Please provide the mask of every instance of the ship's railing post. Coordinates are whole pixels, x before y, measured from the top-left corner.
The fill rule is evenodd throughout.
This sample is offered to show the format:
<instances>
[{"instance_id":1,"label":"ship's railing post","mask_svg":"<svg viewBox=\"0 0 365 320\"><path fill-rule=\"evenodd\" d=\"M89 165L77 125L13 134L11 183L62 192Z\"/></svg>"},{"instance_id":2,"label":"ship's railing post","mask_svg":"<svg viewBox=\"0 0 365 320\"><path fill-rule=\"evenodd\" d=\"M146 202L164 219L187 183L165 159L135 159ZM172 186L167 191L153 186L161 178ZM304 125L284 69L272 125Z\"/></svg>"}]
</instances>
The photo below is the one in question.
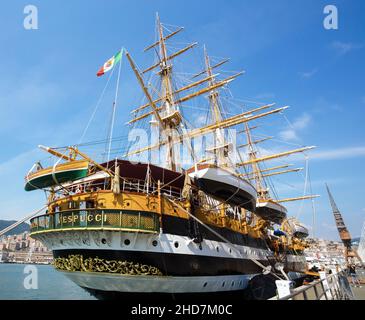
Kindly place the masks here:
<instances>
[{"instance_id":1,"label":"ship's railing post","mask_svg":"<svg viewBox=\"0 0 365 320\"><path fill-rule=\"evenodd\" d=\"M324 285L322 280L320 283L323 291L323 295L324 295L326 300L328 300L328 298Z\"/></svg>"},{"instance_id":2,"label":"ship's railing post","mask_svg":"<svg viewBox=\"0 0 365 320\"><path fill-rule=\"evenodd\" d=\"M337 299L341 299L342 298L341 291L339 285L339 276L340 275L336 274L335 281L334 283L336 295Z\"/></svg>"},{"instance_id":3,"label":"ship's railing post","mask_svg":"<svg viewBox=\"0 0 365 320\"><path fill-rule=\"evenodd\" d=\"M319 300L319 297L317 287L315 284L314 287L313 286L316 298L316 300Z\"/></svg>"},{"instance_id":4,"label":"ship's railing post","mask_svg":"<svg viewBox=\"0 0 365 320\"><path fill-rule=\"evenodd\" d=\"M101 228L105 227L104 226L104 210L102 210L101 213Z\"/></svg>"},{"instance_id":5,"label":"ship's railing post","mask_svg":"<svg viewBox=\"0 0 365 320\"><path fill-rule=\"evenodd\" d=\"M303 294L304 300L308 300L307 292L305 291L303 291Z\"/></svg>"}]
</instances>

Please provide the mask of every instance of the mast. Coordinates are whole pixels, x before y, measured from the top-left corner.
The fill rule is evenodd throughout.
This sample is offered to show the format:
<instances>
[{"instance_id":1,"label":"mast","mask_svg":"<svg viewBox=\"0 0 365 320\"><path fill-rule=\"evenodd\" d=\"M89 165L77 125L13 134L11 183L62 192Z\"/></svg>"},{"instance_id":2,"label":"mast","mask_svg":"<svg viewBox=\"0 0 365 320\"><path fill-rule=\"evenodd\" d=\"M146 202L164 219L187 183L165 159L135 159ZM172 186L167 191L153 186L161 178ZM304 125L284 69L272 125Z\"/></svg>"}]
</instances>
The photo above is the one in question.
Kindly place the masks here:
<instances>
[{"instance_id":1,"label":"mast","mask_svg":"<svg viewBox=\"0 0 365 320\"><path fill-rule=\"evenodd\" d=\"M219 103L219 94L218 90L214 87L216 83L215 77L213 75L212 69L210 61L210 57L208 55L206 47L204 45L204 54L206 75L210 78L209 83L209 87L213 88L208 95L212 114L212 119L214 124L220 123L223 119ZM214 133L215 140L215 147L213 151L215 156L215 165L227 166L228 148L225 141L224 134L223 130L221 128L217 128Z\"/></svg>"},{"instance_id":2,"label":"mast","mask_svg":"<svg viewBox=\"0 0 365 320\"><path fill-rule=\"evenodd\" d=\"M249 159L251 162L250 164L252 168L252 176L256 183L256 189L258 193L258 196L262 199L267 199L268 195L268 191L266 187L264 187L265 182L261 171L259 165L255 160L257 159L257 152L254 147L254 145L250 131L249 126L246 122L245 125L245 131L247 138L247 142L249 150Z\"/></svg>"},{"instance_id":3,"label":"mast","mask_svg":"<svg viewBox=\"0 0 365 320\"><path fill-rule=\"evenodd\" d=\"M163 29L157 12L157 26L159 35L160 55L161 59L160 64L161 70L159 73L161 77L162 89L162 95L164 98L163 104L164 106L166 115L169 115L174 105L173 94L172 96L173 89L172 91L171 77L172 65L168 65L166 44L165 43L165 38L163 34ZM176 167L174 151L174 147L172 143L172 128L172 123L167 123L165 132L167 135L168 144L167 142L168 165L171 170L176 171Z\"/></svg>"},{"instance_id":4,"label":"mast","mask_svg":"<svg viewBox=\"0 0 365 320\"><path fill-rule=\"evenodd\" d=\"M173 89L172 74L172 65L171 60L184 53L194 47L197 43L192 44L170 55L167 52L166 41L183 30L183 27L167 35L164 34L163 26L161 22L158 13L156 16L156 24L158 37L158 41L147 47L144 51L147 51L158 46L159 49L157 53L158 62L140 73L129 55L127 55L129 61L148 100L148 103L135 109L132 112L136 117L127 123L132 124L145 118L151 115L155 117L158 122L160 135L163 136L163 144L159 144L158 147L159 148L166 144L167 156L167 167L173 171L177 171L177 167L176 156L174 150L174 145L177 138L181 135L180 131L181 127L182 117L177 105L187 100L175 100L175 95L183 91L208 81L209 79L202 80L188 86L181 88L175 92ZM154 100L150 94L143 80L143 74L151 71L157 68L161 69L157 73L161 80L161 87L158 93L159 98ZM138 116L138 112L149 107L153 110ZM192 97L185 97L185 99L189 99Z\"/></svg>"}]
</instances>

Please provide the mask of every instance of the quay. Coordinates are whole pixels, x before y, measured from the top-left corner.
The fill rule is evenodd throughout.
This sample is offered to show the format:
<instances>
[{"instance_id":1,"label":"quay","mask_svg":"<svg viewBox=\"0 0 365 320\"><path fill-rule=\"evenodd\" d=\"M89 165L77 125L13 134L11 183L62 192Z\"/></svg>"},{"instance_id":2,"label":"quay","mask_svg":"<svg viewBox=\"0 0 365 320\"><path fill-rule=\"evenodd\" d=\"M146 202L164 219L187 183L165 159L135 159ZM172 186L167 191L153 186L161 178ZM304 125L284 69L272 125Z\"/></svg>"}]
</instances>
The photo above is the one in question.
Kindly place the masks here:
<instances>
[{"instance_id":1,"label":"quay","mask_svg":"<svg viewBox=\"0 0 365 320\"><path fill-rule=\"evenodd\" d=\"M290 290L290 294L284 295L280 295L280 291L276 296L268 300L365 300L365 269L357 269L357 275L361 285L354 285L351 278L348 274L347 270L344 269L339 271L338 273L328 274L321 278L312 282Z\"/></svg>"}]
</instances>

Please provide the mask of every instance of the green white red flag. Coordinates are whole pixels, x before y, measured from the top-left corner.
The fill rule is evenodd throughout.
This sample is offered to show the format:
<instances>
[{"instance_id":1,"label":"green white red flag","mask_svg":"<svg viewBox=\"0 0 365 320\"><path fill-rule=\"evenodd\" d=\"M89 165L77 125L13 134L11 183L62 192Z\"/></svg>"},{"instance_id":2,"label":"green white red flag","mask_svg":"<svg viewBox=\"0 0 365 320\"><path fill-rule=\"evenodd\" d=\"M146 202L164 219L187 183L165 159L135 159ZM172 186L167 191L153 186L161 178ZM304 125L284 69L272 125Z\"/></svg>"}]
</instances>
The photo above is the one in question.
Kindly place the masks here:
<instances>
[{"instance_id":1,"label":"green white red flag","mask_svg":"<svg viewBox=\"0 0 365 320\"><path fill-rule=\"evenodd\" d=\"M99 77L103 75L107 72L113 69L114 66L121 60L122 56L122 50L119 51L119 52L107 61L104 64L97 73L98 78Z\"/></svg>"}]
</instances>

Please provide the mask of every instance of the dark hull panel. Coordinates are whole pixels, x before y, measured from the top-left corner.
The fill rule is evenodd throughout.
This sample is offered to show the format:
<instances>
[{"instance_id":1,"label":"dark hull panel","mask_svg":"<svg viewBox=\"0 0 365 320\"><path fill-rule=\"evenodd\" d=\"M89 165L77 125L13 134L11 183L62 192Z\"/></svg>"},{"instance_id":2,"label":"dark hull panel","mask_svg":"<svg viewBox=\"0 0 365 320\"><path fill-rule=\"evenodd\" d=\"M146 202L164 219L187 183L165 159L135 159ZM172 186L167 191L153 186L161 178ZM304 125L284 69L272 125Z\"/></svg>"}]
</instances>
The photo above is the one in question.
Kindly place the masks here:
<instances>
[{"instance_id":1,"label":"dark hull panel","mask_svg":"<svg viewBox=\"0 0 365 320\"><path fill-rule=\"evenodd\" d=\"M84 259L97 257L101 259L109 260L126 261L136 264L148 265L157 268L166 276L211 276L249 274L261 273L262 269L249 259L240 259L206 256L202 256L183 254L174 254L154 252L133 251L115 250L57 250L53 252L55 258L66 258L72 255L82 255ZM267 260L259 262L264 265L269 265Z\"/></svg>"}]
</instances>

